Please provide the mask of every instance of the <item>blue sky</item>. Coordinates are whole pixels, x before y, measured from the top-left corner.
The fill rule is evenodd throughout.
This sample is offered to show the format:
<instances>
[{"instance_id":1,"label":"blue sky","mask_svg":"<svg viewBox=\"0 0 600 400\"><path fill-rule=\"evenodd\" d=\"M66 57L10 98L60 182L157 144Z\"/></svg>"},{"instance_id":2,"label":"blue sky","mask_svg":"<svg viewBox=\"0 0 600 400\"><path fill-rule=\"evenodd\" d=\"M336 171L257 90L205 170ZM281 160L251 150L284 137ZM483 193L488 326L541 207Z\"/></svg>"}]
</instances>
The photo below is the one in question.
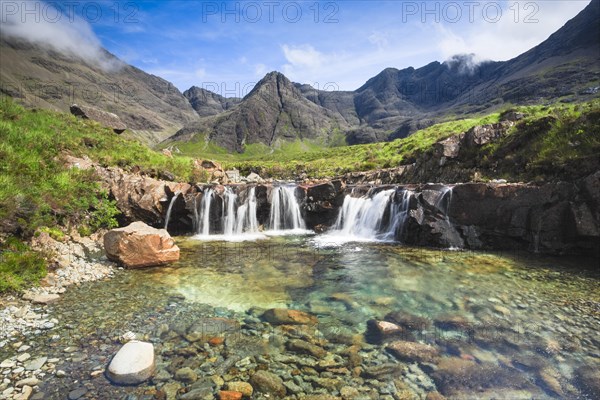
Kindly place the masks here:
<instances>
[{"instance_id":1,"label":"blue sky","mask_svg":"<svg viewBox=\"0 0 600 400\"><path fill-rule=\"evenodd\" d=\"M65 13L76 16L71 20L62 20L51 29L72 29L71 38L81 33L85 41L102 46L128 63L173 82L182 91L193 85L204 87L228 96L242 96L269 71L279 70L294 81L311 84L322 89L354 90L386 67L404 68L409 66L420 67L432 61L444 61L454 54L475 52L477 59L507 60L540 43L586 6L590 0L505 1L320 1L171 1L89 2L81 1L41 3L39 11L42 15L50 13L43 8L55 3ZM1 0L4 14L14 11L5 7L6 0Z\"/></svg>"}]
</instances>

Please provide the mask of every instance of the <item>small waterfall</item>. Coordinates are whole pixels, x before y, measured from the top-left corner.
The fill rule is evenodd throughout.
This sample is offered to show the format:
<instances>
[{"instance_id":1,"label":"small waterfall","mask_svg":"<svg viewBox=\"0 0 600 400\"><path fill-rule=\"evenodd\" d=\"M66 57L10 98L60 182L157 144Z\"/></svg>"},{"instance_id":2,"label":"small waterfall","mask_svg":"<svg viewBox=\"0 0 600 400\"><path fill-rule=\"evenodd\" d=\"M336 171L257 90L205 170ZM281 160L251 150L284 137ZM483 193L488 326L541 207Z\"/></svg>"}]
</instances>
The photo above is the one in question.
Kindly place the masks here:
<instances>
[{"instance_id":1,"label":"small waterfall","mask_svg":"<svg viewBox=\"0 0 600 400\"><path fill-rule=\"evenodd\" d=\"M394 189L378 192L372 197L368 194L360 198L356 198L349 195L345 197L344 202L337 219L334 229L335 233L340 235L371 240L376 239L380 229L387 204L391 202L395 191Z\"/></svg>"},{"instance_id":2,"label":"small waterfall","mask_svg":"<svg viewBox=\"0 0 600 400\"><path fill-rule=\"evenodd\" d=\"M388 226L383 236L385 240L394 240L399 237L402 237L408 216L409 216L410 204L410 200L413 194L413 192L409 190L403 190L401 200L399 204L393 201L390 201L389 206L389 221Z\"/></svg>"},{"instance_id":3,"label":"small waterfall","mask_svg":"<svg viewBox=\"0 0 600 400\"><path fill-rule=\"evenodd\" d=\"M165 224L164 229L167 230L170 219L171 214L173 206L176 200L180 194L180 192L176 192L172 199L171 200L168 207L165 219Z\"/></svg>"},{"instance_id":4,"label":"small waterfall","mask_svg":"<svg viewBox=\"0 0 600 400\"><path fill-rule=\"evenodd\" d=\"M199 206L197 206L195 197L193 211L194 231L200 236L205 239L210 238L222 240L236 240L245 239L238 237L243 234L255 234L254 237L259 231L259 224L257 218L257 207L256 188L252 187L248 189L246 199L240 204L240 196L230 187L225 187L222 196L219 196L215 190L211 188L205 189L204 194ZM220 220L220 228L215 228L214 222L211 229L211 215L215 215L214 207L221 207ZM219 202L222 197L222 204Z\"/></svg>"},{"instance_id":5,"label":"small waterfall","mask_svg":"<svg viewBox=\"0 0 600 400\"><path fill-rule=\"evenodd\" d=\"M257 204L255 190L255 186L249 189L247 198L244 204L240 205L237 210L237 220L235 224L235 229L234 233L238 235L244 233L254 233L258 232L257 208Z\"/></svg>"},{"instance_id":6,"label":"small waterfall","mask_svg":"<svg viewBox=\"0 0 600 400\"><path fill-rule=\"evenodd\" d=\"M293 230L297 231L306 229L305 223L301 215L300 207L295 194L296 187L292 186L280 186L278 187L274 187L272 191L269 226L271 230L276 231Z\"/></svg>"},{"instance_id":7,"label":"small waterfall","mask_svg":"<svg viewBox=\"0 0 600 400\"><path fill-rule=\"evenodd\" d=\"M213 198L214 193L213 189L209 189L204 192L202 201L200 205L199 215L201 218L199 222L197 233L198 234L206 236L210 234L210 211L211 205Z\"/></svg>"},{"instance_id":8,"label":"small waterfall","mask_svg":"<svg viewBox=\"0 0 600 400\"><path fill-rule=\"evenodd\" d=\"M336 222L331 231L325 235L324 241L340 242L361 241L391 241L396 240L398 233L401 233L409 214L410 199L413 193L404 189L400 202L396 201L396 188L378 192L374 195L370 192L361 197L346 196L342 207L339 212Z\"/></svg>"},{"instance_id":9,"label":"small waterfall","mask_svg":"<svg viewBox=\"0 0 600 400\"><path fill-rule=\"evenodd\" d=\"M440 190L440 194L437 200L436 199L435 207L443 213L446 218L449 209L452 198L453 190L453 186L446 186Z\"/></svg>"},{"instance_id":10,"label":"small waterfall","mask_svg":"<svg viewBox=\"0 0 600 400\"><path fill-rule=\"evenodd\" d=\"M236 213L235 208L237 196L230 187L226 187L224 194L225 204L223 208L222 223L223 221L223 235L234 235L234 228L236 225Z\"/></svg>"}]
</instances>

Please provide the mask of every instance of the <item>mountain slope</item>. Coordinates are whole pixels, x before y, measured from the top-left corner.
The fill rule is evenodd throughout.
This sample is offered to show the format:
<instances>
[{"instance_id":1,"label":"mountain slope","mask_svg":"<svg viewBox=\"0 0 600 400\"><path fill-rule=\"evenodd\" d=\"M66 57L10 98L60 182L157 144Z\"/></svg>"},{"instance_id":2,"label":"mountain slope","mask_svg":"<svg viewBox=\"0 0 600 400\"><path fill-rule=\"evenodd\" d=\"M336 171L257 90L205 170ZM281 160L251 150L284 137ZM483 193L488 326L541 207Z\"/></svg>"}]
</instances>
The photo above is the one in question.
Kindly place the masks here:
<instances>
[{"instance_id":1,"label":"mountain slope","mask_svg":"<svg viewBox=\"0 0 600 400\"><path fill-rule=\"evenodd\" d=\"M200 121L184 128L171 137L166 143L177 141L199 140L198 135L230 150L241 152L246 144L259 143L274 147L279 141L300 140L315 140L324 143L337 132L347 130L349 125L334 113L307 100L291 81L280 73L272 72L264 77L240 103L224 113L204 118Z\"/></svg>"},{"instance_id":2,"label":"mountain slope","mask_svg":"<svg viewBox=\"0 0 600 400\"><path fill-rule=\"evenodd\" d=\"M539 103L558 100L573 101L589 99L591 94L589 88L600 85L600 0L593 0L584 10L541 44L513 59L505 62L487 62L476 64L473 60L473 55L456 56L444 63L434 62L417 69L411 67L404 69L388 68L369 80L352 94L353 102L349 101L349 92L326 92L307 87L301 89L308 99L343 116L356 114L359 127L353 130L363 136L358 142L364 142L403 137L448 115L463 115L493 110L505 102L520 104ZM386 137L391 129L393 134ZM327 102L320 100L327 97Z\"/></svg>"},{"instance_id":3,"label":"mountain slope","mask_svg":"<svg viewBox=\"0 0 600 400\"><path fill-rule=\"evenodd\" d=\"M170 82L124 63L110 53L104 51L105 58L110 61L112 68L107 68L86 62L82 59L42 47L23 40L3 35L0 39L0 88L1 93L12 97L29 106L46 108L69 112L69 106L74 103L94 106L118 115L132 131L127 132L148 144L155 143L174 133L183 126L199 118L185 97Z\"/></svg>"},{"instance_id":4,"label":"mountain slope","mask_svg":"<svg viewBox=\"0 0 600 400\"><path fill-rule=\"evenodd\" d=\"M183 92L184 97L188 100L193 109L202 117L215 115L228 110L238 104L242 100L238 98L226 98L220 95L205 89L193 86L191 88Z\"/></svg>"}]
</instances>

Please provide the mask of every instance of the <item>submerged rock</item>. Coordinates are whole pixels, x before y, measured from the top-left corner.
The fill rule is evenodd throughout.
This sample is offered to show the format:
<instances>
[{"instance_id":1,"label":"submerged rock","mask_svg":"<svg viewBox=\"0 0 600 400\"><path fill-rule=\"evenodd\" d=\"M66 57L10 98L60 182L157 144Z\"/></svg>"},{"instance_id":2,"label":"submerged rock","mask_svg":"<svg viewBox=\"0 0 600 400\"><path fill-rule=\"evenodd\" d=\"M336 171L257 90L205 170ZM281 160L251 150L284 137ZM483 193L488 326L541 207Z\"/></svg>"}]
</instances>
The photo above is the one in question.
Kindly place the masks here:
<instances>
[{"instance_id":1,"label":"submerged rock","mask_svg":"<svg viewBox=\"0 0 600 400\"><path fill-rule=\"evenodd\" d=\"M275 396L275 398L281 398L287 394L287 390L283 383L282 379L276 375L270 372L264 371L258 371L250 378L250 382L256 391Z\"/></svg>"},{"instance_id":2,"label":"submerged rock","mask_svg":"<svg viewBox=\"0 0 600 400\"><path fill-rule=\"evenodd\" d=\"M402 327L391 322L374 320L368 320L367 323L367 327L366 338L369 343L379 344L391 339L398 338L406 338L410 333L406 332Z\"/></svg>"},{"instance_id":3,"label":"submerged rock","mask_svg":"<svg viewBox=\"0 0 600 400\"><path fill-rule=\"evenodd\" d=\"M429 345L416 342L396 341L387 346L387 348L393 355L402 360L409 361L413 361L425 363L430 363L435 362L439 355L439 351L434 347Z\"/></svg>"},{"instance_id":4,"label":"submerged rock","mask_svg":"<svg viewBox=\"0 0 600 400\"><path fill-rule=\"evenodd\" d=\"M272 324L279 325L285 324L286 325L315 325L318 323L318 319L314 316L308 313L296 310L287 309L281 308L274 308L266 311L262 316L264 320Z\"/></svg>"},{"instance_id":5,"label":"submerged rock","mask_svg":"<svg viewBox=\"0 0 600 400\"><path fill-rule=\"evenodd\" d=\"M113 229L104 235L104 245L108 258L121 264L129 268L137 268L161 265L179 260L180 250L166 230L153 228L142 222L135 222L124 228Z\"/></svg>"},{"instance_id":6,"label":"submerged rock","mask_svg":"<svg viewBox=\"0 0 600 400\"><path fill-rule=\"evenodd\" d=\"M522 373L513 369L504 368L491 363L478 363L473 361L454 358L444 358L438 365L438 368L431 375L438 389L444 396L454 396L463 391L484 391L490 389L533 389L533 385L528 380Z\"/></svg>"},{"instance_id":7,"label":"submerged rock","mask_svg":"<svg viewBox=\"0 0 600 400\"><path fill-rule=\"evenodd\" d=\"M155 370L155 364L154 347L151 343L136 341L132 341L127 343L119 350L110 363L107 370L107 377L113 382L117 384L130 385L136 385L149 379L153 374Z\"/></svg>"}]
</instances>

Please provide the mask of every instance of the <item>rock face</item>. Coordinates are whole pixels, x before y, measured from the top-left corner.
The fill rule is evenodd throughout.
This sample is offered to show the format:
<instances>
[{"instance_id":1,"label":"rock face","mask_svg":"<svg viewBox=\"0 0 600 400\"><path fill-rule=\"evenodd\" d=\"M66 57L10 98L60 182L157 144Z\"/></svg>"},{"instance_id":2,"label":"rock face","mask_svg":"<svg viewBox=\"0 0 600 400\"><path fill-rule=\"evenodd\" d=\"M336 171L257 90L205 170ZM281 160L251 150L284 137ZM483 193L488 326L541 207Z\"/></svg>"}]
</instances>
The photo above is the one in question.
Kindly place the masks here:
<instances>
[{"instance_id":1,"label":"rock face","mask_svg":"<svg viewBox=\"0 0 600 400\"><path fill-rule=\"evenodd\" d=\"M161 265L179 260L180 251L167 231L163 229L155 229L141 222L135 222L126 227L114 229L105 234L104 239L104 245L108 258L121 264L128 268L137 268Z\"/></svg>"},{"instance_id":2,"label":"rock face","mask_svg":"<svg viewBox=\"0 0 600 400\"><path fill-rule=\"evenodd\" d=\"M90 119L98 122L104 126L113 129L114 132L120 134L125 131L127 127L123 121L115 114L104 111L93 107L87 106L80 106L76 104L70 105L70 110L73 115L86 119Z\"/></svg>"},{"instance_id":3,"label":"rock face","mask_svg":"<svg viewBox=\"0 0 600 400\"><path fill-rule=\"evenodd\" d=\"M107 377L114 383L126 385L136 385L147 380L153 375L155 368L154 346L150 343L137 341L132 341L127 343L119 350L110 363L107 369Z\"/></svg>"}]
</instances>

